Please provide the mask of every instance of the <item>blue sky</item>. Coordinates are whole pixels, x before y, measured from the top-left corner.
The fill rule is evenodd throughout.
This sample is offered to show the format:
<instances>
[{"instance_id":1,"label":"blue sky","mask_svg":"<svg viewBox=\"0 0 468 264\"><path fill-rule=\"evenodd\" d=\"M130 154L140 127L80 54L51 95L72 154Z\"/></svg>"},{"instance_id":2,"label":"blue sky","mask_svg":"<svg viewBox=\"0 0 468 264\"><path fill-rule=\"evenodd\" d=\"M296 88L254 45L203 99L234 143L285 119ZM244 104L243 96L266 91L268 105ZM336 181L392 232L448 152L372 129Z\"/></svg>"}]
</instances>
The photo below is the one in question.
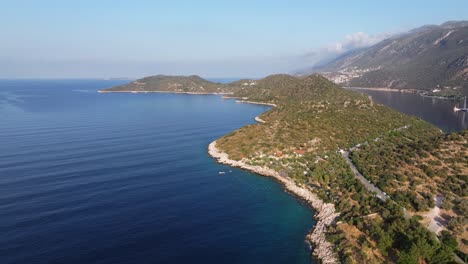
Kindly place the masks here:
<instances>
[{"instance_id":1,"label":"blue sky","mask_svg":"<svg viewBox=\"0 0 468 264\"><path fill-rule=\"evenodd\" d=\"M468 1L407 1L315 1L311 0L267 1L202 1L117 1L98 0L92 1L46 1L0 0L0 78L76 78L139 77L155 74L197 74L207 77L261 77L272 73L289 72L313 64L320 56L361 45L369 45L391 34L428 24L439 24L449 20L468 20Z\"/></svg>"}]
</instances>

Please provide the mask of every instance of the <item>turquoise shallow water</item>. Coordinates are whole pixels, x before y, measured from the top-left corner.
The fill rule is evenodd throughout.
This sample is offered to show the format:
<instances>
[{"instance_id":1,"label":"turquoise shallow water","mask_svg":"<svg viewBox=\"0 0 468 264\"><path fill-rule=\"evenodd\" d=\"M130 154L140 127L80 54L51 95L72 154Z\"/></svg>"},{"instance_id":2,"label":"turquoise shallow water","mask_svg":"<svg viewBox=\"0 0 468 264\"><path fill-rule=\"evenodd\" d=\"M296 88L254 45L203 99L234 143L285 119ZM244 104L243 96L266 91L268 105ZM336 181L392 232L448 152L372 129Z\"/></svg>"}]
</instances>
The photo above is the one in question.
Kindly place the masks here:
<instances>
[{"instance_id":1,"label":"turquoise shallow water","mask_svg":"<svg viewBox=\"0 0 468 264\"><path fill-rule=\"evenodd\" d=\"M214 96L159 94L98 94L96 90L118 84L123 81L76 80L34 81L14 81L2 80L0 84L0 229L0 263L310 263L309 250L303 238L313 225L313 211L283 191L280 185L270 179L215 163L207 154L206 148L209 143L219 137L253 121L253 117L267 110L264 106L240 104Z\"/></svg>"}]
</instances>

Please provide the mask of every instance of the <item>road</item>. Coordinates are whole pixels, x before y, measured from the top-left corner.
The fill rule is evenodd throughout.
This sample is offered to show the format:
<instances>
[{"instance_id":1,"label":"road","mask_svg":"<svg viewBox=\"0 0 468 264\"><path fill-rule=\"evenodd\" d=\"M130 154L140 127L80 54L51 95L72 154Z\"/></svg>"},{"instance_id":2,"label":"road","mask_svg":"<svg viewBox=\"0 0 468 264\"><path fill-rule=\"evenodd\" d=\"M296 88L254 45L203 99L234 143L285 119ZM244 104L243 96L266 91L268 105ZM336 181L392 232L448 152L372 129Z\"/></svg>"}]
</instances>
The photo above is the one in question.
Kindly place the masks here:
<instances>
[{"instance_id":1,"label":"road","mask_svg":"<svg viewBox=\"0 0 468 264\"><path fill-rule=\"evenodd\" d=\"M356 178L364 185L366 189L372 193L375 193L375 196L381 200L385 202L385 201L390 198L382 191L365 178L357 169L349 157L350 152L344 151L342 150L340 151L342 155L351 168Z\"/></svg>"},{"instance_id":2,"label":"road","mask_svg":"<svg viewBox=\"0 0 468 264\"><path fill-rule=\"evenodd\" d=\"M385 202L388 199L390 199L390 197L366 179L357 169L354 164L349 157L350 152L348 151L340 150L340 152L352 170L356 178L364 185L367 190L376 194L376 197ZM431 210L430 214L432 217L428 225L426 225L426 228L437 235L440 231L444 229L444 221L440 216L440 209L442 205L442 197L436 197L436 204L433 210ZM454 252L453 254L455 262L462 264L466 263L457 255ZM404 209L406 218L408 216L405 209ZM355 149L359 147L359 146L352 148ZM407 126L403 127L407 129Z\"/></svg>"}]
</instances>

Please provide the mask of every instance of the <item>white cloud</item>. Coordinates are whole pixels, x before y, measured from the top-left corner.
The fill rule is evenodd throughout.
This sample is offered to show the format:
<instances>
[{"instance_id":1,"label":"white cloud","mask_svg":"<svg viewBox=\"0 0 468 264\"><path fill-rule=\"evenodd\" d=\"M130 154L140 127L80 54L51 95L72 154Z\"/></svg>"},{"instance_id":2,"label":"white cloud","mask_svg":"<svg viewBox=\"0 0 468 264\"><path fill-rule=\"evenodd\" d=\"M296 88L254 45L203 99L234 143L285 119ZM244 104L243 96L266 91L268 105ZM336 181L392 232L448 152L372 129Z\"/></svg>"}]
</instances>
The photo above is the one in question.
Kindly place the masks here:
<instances>
[{"instance_id":1,"label":"white cloud","mask_svg":"<svg viewBox=\"0 0 468 264\"><path fill-rule=\"evenodd\" d=\"M391 36L392 34L387 33L375 35L369 35L363 32L358 32L344 36L344 39L338 42L332 43L316 50L310 51L304 56L309 63L315 63L332 58L344 53L358 48L362 48L371 46Z\"/></svg>"},{"instance_id":2,"label":"white cloud","mask_svg":"<svg viewBox=\"0 0 468 264\"><path fill-rule=\"evenodd\" d=\"M375 44L388 37L390 34L368 35L363 32L359 32L345 36L344 40L340 42L335 43L328 46L327 49L330 52L341 53L358 48L367 47Z\"/></svg>"}]
</instances>

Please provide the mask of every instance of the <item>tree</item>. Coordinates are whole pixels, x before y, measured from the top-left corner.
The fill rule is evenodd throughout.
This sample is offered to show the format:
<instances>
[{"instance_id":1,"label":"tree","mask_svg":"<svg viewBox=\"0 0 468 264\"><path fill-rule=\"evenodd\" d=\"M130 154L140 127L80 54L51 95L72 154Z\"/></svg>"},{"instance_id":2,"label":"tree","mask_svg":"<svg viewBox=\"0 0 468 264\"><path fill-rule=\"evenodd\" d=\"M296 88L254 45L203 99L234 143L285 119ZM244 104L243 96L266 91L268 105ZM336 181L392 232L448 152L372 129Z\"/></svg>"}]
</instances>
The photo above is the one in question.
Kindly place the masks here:
<instances>
[{"instance_id":1,"label":"tree","mask_svg":"<svg viewBox=\"0 0 468 264\"><path fill-rule=\"evenodd\" d=\"M440 241L441 239L441 242L451 249L453 251L458 245L457 241L456 240L448 231L444 230L443 232L442 230Z\"/></svg>"}]
</instances>

